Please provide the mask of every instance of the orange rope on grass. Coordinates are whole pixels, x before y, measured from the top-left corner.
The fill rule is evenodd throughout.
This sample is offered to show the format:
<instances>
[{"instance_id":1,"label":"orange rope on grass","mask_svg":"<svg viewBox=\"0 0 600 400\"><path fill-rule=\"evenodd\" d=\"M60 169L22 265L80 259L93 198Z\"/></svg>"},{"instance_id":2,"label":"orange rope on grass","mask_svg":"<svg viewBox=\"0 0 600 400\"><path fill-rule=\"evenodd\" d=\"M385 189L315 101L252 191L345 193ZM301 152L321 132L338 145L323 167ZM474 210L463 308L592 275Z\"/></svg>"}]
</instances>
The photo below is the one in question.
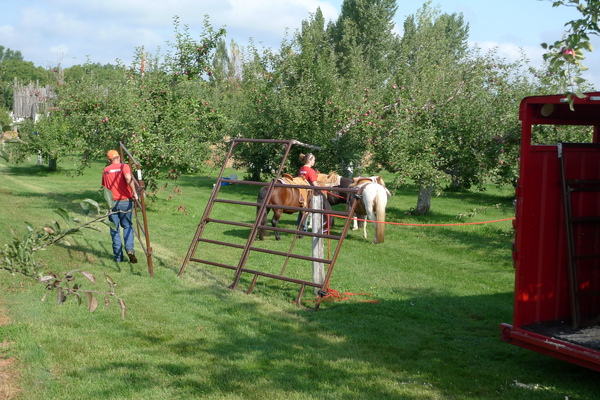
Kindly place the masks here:
<instances>
[{"instance_id":1,"label":"orange rope on grass","mask_svg":"<svg viewBox=\"0 0 600 400\"><path fill-rule=\"evenodd\" d=\"M371 294L365 293L340 292L334 289L327 288L326 292L327 294L323 296L321 301L333 302L350 300L354 296L371 296ZM369 303L379 303L379 300L362 300L362 302ZM308 301L311 302L316 301L316 298Z\"/></svg>"},{"instance_id":2,"label":"orange rope on grass","mask_svg":"<svg viewBox=\"0 0 600 400\"><path fill-rule=\"evenodd\" d=\"M387 222L383 222L363 219L355 218L351 218L354 220L359 221L388 224L391 225L414 226L449 226L472 225L502 222L516 219L513 217L507 218L498 220L476 222L464 223L442 224L425 224L407 223ZM343 216L335 216L341 218L348 218Z\"/></svg>"}]
</instances>

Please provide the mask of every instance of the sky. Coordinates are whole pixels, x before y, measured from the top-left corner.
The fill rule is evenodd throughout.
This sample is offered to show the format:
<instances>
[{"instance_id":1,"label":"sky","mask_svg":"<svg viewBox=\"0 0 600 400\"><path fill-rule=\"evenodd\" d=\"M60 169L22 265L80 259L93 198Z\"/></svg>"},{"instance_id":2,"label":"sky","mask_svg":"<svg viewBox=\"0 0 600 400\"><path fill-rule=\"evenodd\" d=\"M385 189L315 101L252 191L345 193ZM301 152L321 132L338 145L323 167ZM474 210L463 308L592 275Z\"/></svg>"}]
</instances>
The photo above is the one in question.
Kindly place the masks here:
<instances>
[{"instance_id":1,"label":"sky","mask_svg":"<svg viewBox=\"0 0 600 400\"><path fill-rule=\"evenodd\" d=\"M245 45L251 41L260 46L278 48L287 33L291 34L320 7L326 20L337 20L343 0L101 0L3 0L0 9L0 46L21 51L25 61L32 61L36 66L53 67L60 65L67 67L89 61L103 64L120 62L126 65L131 63L137 47L141 47L154 54L158 51L164 55L174 38L174 17L179 16L181 26L188 25L191 38L199 38L202 32L205 15L209 16L211 25L216 29L223 27L227 30L226 40ZM461 13L469 27L469 42L485 50L496 47L499 55L509 61L516 60L522 49L533 65L539 66L542 61L541 42L552 43L562 37L565 22L578 18L579 13L571 7L552 7L552 0L432 0L431 5L446 13ZM398 8L395 19L397 33L401 35L403 23L407 16L415 14L426 1L397 0ZM590 70L583 76L600 90L600 51L586 55L584 63ZM596 47L599 39L594 36L591 43Z\"/></svg>"}]
</instances>

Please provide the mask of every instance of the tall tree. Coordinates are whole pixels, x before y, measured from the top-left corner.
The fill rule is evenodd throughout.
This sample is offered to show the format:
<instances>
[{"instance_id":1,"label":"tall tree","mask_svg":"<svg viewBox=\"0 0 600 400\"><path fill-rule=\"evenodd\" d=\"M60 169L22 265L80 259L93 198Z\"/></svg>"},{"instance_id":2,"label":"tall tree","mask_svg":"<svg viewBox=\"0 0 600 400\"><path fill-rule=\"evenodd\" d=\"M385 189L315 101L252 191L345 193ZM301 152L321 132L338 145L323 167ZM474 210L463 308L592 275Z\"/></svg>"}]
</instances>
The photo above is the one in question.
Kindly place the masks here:
<instances>
[{"instance_id":1,"label":"tall tree","mask_svg":"<svg viewBox=\"0 0 600 400\"><path fill-rule=\"evenodd\" d=\"M372 131L375 152L372 161L397 174L399 180L411 179L419 185L419 195L415 210L421 214L430 211L432 194L440 190L447 179L451 179L457 185L468 187L473 184L480 185L492 170L497 172L504 162L501 155L509 144L507 138L517 138L518 122L516 115L518 105L511 81L512 74L518 70L518 65L509 65L491 56L484 57L475 52L467 53L468 27L460 14L443 14L427 2L416 14L408 17L403 25L405 30L397 60L400 66L386 91L384 104L375 112L376 124ZM500 121L511 121L501 125Z\"/></svg>"},{"instance_id":2,"label":"tall tree","mask_svg":"<svg viewBox=\"0 0 600 400\"><path fill-rule=\"evenodd\" d=\"M359 56L364 59L370 74L385 74L394 67L390 59L390 55L397 43L397 36L393 33L394 23L393 19L397 10L396 0L344 0L339 17L335 23L331 23L328 27L329 34L335 47L335 51L338 56L338 65L341 73L347 76L350 72L351 59Z\"/></svg>"},{"instance_id":3,"label":"tall tree","mask_svg":"<svg viewBox=\"0 0 600 400\"><path fill-rule=\"evenodd\" d=\"M240 125L236 132L245 137L271 139L293 139L320 147L315 153L319 159L317 167L320 171L339 170L344 165L359 163L367 150L366 139L359 129L351 129L364 104L367 73L357 66L365 67L361 56L348 57L351 74L344 76L337 72L338 57L332 44L322 12L319 8L308 20L303 21L301 30L290 41L284 40L277 53L267 50L261 52L253 48L244 65L243 85L244 103L239 109ZM272 162L278 158L276 153L265 146L248 146L237 159L241 166L246 167L251 179L264 179L272 174L274 166ZM294 147L286 170L293 172L299 167L297 154L307 152L306 148Z\"/></svg>"},{"instance_id":4,"label":"tall tree","mask_svg":"<svg viewBox=\"0 0 600 400\"><path fill-rule=\"evenodd\" d=\"M6 47L0 45L0 62L12 60L23 61L23 57L21 52L17 50L12 50L9 48L4 48Z\"/></svg>"}]
</instances>

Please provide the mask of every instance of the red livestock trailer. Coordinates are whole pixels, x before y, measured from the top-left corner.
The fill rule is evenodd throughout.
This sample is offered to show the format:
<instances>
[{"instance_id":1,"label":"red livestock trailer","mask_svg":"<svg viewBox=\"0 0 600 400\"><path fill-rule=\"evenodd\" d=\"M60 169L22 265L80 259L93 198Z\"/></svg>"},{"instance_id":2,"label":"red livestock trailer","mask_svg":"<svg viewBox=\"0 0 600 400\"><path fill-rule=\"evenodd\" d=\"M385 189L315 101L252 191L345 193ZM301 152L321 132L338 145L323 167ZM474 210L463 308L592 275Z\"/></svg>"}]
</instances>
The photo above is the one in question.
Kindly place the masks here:
<instances>
[{"instance_id":1,"label":"red livestock trailer","mask_svg":"<svg viewBox=\"0 0 600 400\"><path fill-rule=\"evenodd\" d=\"M516 218L514 222L516 233L513 254L515 273L514 311L512 324L501 324L501 339L506 342L595 370L600 371L600 91L574 101L574 110L571 110L564 95L537 96L525 98L520 104L520 119L522 123L520 174L516 190ZM589 140L585 143L560 142L553 144L536 144L532 138L545 125L553 125L559 131L568 125L589 126Z\"/></svg>"}]
</instances>

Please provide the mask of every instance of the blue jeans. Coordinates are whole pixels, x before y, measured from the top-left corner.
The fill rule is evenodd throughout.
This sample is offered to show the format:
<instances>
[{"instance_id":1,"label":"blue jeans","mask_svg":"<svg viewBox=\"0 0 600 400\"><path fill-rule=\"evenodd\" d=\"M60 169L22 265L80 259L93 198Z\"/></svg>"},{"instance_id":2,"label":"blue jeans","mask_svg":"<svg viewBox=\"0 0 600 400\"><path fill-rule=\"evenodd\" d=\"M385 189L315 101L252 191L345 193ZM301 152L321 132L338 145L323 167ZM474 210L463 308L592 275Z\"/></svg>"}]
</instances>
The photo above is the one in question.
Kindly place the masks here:
<instances>
[{"instance_id":1,"label":"blue jeans","mask_svg":"<svg viewBox=\"0 0 600 400\"><path fill-rule=\"evenodd\" d=\"M111 228L110 231L112 239L113 251L115 261L120 262L124 260L123 256L122 243L120 233L120 227L123 228L123 237L124 239L126 252L134 252L134 235L132 223L133 204L133 200L125 200L117 201L111 211L116 213L109 215L109 220L115 224L115 229Z\"/></svg>"}]
</instances>

